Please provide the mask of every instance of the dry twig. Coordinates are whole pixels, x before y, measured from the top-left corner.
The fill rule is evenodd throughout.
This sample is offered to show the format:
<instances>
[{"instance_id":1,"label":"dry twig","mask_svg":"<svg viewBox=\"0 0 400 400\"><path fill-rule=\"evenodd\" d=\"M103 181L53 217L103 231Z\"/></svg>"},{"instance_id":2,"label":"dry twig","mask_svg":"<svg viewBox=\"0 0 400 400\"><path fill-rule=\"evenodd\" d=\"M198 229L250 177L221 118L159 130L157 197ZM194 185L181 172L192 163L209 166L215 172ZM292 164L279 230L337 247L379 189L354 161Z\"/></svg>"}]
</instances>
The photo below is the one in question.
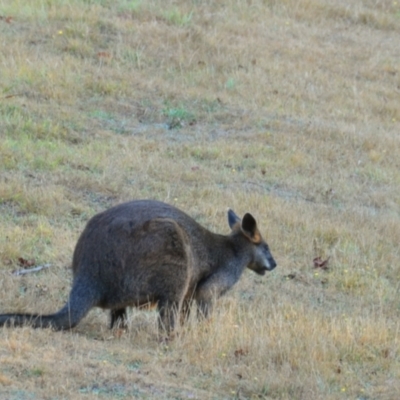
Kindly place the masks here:
<instances>
[{"instance_id":1,"label":"dry twig","mask_svg":"<svg viewBox=\"0 0 400 400\"><path fill-rule=\"evenodd\" d=\"M44 265L33 267L35 268L25 269L14 270L12 274L16 276L20 276L23 275L40 271L47 268L51 267L51 264L44 264Z\"/></svg>"}]
</instances>

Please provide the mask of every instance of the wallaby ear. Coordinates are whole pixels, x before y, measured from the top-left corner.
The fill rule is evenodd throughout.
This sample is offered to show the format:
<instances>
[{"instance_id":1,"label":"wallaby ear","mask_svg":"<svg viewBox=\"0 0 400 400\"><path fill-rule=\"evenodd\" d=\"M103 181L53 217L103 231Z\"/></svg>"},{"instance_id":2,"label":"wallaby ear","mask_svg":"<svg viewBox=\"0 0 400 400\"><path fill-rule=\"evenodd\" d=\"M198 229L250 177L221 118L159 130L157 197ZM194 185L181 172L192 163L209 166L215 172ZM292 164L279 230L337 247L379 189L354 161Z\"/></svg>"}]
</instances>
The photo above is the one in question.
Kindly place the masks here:
<instances>
[{"instance_id":1,"label":"wallaby ear","mask_svg":"<svg viewBox=\"0 0 400 400\"><path fill-rule=\"evenodd\" d=\"M255 243L260 243L261 241L261 236L258 230L256 221L252 215L248 213L246 213L243 218L241 227L243 232L249 239Z\"/></svg>"},{"instance_id":2,"label":"wallaby ear","mask_svg":"<svg viewBox=\"0 0 400 400\"><path fill-rule=\"evenodd\" d=\"M228 209L228 222L231 229L233 229L233 226L239 222L240 222L240 218L236 215L234 211L230 209Z\"/></svg>"}]
</instances>

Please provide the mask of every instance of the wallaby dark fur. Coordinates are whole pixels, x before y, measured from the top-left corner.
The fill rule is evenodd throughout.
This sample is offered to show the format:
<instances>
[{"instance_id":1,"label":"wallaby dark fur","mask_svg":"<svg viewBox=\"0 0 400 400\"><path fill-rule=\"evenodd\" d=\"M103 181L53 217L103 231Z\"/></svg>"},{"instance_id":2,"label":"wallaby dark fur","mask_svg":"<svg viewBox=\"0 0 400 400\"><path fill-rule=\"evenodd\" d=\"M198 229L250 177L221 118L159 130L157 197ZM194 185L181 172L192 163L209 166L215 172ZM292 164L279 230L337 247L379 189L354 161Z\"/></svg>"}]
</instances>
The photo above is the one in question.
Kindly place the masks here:
<instances>
[{"instance_id":1,"label":"wallaby dark fur","mask_svg":"<svg viewBox=\"0 0 400 400\"><path fill-rule=\"evenodd\" d=\"M255 219L249 214L245 214L242 221L232 210L227 211L231 233L226 236L213 233L203 227L188 215L173 206L153 200L137 200L118 205L94 216L87 224L78 241L74 252L72 265L73 275L72 287L67 304L59 311L50 315L26 314L0 314L0 325L12 325L17 326L28 324L36 328L52 327L57 330L70 329L77 325L93 306L111 310L111 327L117 323L125 323L127 306L140 306L150 303L157 304L161 325L168 331L174 329L176 314L189 307L194 299L201 313L208 316L214 299L222 295L236 283L246 267L261 275L277 266L258 229Z\"/></svg>"}]
</instances>

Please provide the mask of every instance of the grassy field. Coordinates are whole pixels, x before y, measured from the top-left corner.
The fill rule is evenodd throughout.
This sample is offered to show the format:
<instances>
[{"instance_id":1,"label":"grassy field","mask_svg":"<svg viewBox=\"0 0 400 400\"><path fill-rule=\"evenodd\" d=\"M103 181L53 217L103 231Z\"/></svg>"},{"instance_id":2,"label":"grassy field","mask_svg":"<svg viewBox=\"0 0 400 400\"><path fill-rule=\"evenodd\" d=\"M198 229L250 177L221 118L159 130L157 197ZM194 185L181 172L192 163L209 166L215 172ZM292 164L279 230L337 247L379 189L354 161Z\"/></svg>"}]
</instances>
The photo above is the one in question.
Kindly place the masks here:
<instances>
[{"instance_id":1,"label":"grassy field","mask_svg":"<svg viewBox=\"0 0 400 400\"><path fill-rule=\"evenodd\" d=\"M400 392L400 1L384 0L203 0L0 0L0 312L15 311L54 312L65 303L71 283L70 265L74 245L87 220L101 210L129 199L154 198L175 204L214 232L229 233L225 210L231 206L240 216L249 211L257 218L279 267L262 278L248 270L234 289L221 299L211 320L202 324L192 319L169 344L158 341L155 311L130 311L128 333L107 330L108 314L94 309L73 331L63 333L46 330L0 328L0 398L5 400L158 398L163 399L397 399ZM49 263L51 267L38 273L15 277L10 273L24 264L41 265ZM314 267L314 258L329 259L327 270Z\"/></svg>"}]
</instances>

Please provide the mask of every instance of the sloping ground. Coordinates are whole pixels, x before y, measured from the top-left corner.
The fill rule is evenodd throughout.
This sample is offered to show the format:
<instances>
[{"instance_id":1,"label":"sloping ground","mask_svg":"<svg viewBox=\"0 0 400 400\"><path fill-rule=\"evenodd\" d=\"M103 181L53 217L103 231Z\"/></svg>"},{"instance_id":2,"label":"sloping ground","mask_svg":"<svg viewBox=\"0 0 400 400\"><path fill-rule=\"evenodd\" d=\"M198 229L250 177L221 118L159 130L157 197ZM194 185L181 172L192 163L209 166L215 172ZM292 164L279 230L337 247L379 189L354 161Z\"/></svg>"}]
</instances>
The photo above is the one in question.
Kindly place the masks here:
<instances>
[{"instance_id":1,"label":"sloping ground","mask_svg":"<svg viewBox=\"0 0 400 400\"><path fill-rule=\"evenodd\" d=\"M66 301L70 285L70 262L75 242L89 216L112 205L133 198L157 198L177 205L210 229L227 234L226 207L232 207L240 216L250 210L256 217L280 266L264 278L247 271L236 287L222 299L213 318L205 324L193 320L169 343L158 341L155 311L131 311L129 333L107 331L107 315L96 309L72 332L34 331L30 329L0 329L0 398L11 399L171 398L182 399L260 398L299 399L396 399L400 390L399 340L400 146L400 3L393 1L326 1L322 0L248 1L148 1L108 0L0 1L0 271L0 311L54 311ZM17 278L9 273L24 264L42 265L50 262L51 269ZM328 270L316 267L316 257L327 261Z\"/></svg>"}]
</instances>

